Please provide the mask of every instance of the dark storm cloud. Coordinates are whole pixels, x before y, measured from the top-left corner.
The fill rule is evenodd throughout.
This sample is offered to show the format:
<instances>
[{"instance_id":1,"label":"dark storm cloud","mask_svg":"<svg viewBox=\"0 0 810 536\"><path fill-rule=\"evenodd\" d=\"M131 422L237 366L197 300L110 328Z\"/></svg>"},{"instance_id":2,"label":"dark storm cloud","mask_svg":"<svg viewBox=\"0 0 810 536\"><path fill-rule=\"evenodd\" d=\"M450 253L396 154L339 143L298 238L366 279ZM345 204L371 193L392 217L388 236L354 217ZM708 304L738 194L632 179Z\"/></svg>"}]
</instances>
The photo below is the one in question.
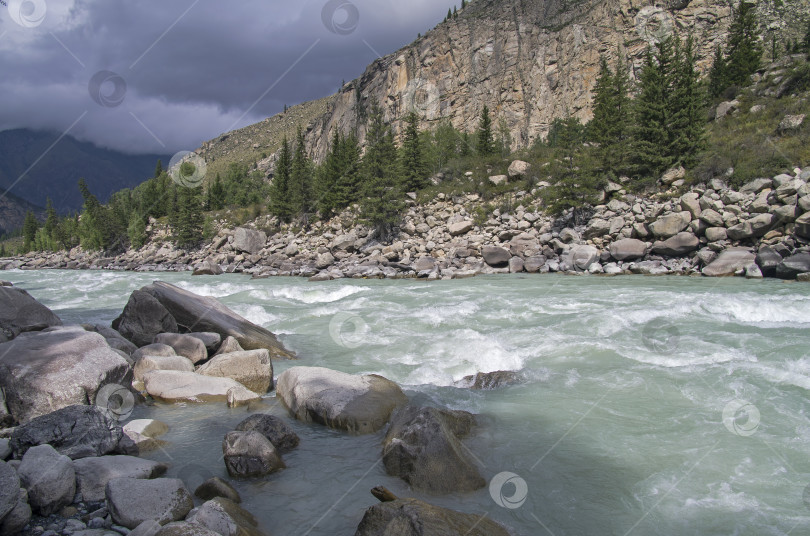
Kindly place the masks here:
<instances>
[{"instance_id":1,"label":"dark storm cloud","mask_svg":"<svg viewBox=\"0 0 810 536\"><path fill-rule=\"evenodd\" d=\"M100 145L129 152L168 152L196 148L200 142L233 128L244 126L281 111L283 107L335 93L341 82L358 77L377 54L389 54L439 22L453 1L417 0L402 2L383 0L240 1L186 0L127 2L119 0L9 0L9 9L0 6L0 129L25 127L65 132Z\"/></svg>"}]
</instances>

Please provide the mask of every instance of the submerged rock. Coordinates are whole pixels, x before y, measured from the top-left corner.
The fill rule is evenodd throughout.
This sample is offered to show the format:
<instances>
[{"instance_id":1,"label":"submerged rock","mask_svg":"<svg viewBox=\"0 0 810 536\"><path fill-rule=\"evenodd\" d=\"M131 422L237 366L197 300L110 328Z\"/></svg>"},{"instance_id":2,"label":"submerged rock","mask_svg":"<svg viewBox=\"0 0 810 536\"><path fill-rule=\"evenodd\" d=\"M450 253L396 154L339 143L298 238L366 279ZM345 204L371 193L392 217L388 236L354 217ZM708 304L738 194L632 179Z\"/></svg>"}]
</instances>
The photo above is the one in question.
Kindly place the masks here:
<instances>
[{"instance_id":1,"label":"submerged rock","mask_svg":"<svg viewBox=\"0 0 810 536\"><path fill-rule=\"evenodd\" d=\"M381 376L375 375L356 376L320 367L294 367L285 371L279 376L276 388L277 394L295 417L306 422L316 422L334 428L361 434L376 432L386 424L395 408L406 403L407 398L398 385Z\"/></svg>"},{"instance_id":2,"label":"submerged rock","mask_svg":"<svg viewBox=\"0 0 810 536\"><path fill-rule=\"evenodd\" d=\"M443 508L415 499L399 499L374 505L367 510L354 536L509 536L509 532L504 527L480 514L469 514Z\"/></svg>"},{"instance_id":3,"label":"submerged rock","mask_svg":"<svg viewBox=\"0 0 810 536\"><path fill-rule=\"evenodd\" d=\"M235 503L241 503L241 498L236 490L226 481L218 477L212 477L204 482L196 488L194 495L199 498L206 501L220 497L225 498Z\"/></svg>"},{"instance_id":4,"label":"submerged rock","mask_svg":"<svg viewBox=\"0 0 810 536\"><path fill-rule=\"evenodd\" d=\"M484 390L495 389L518 383L522 380L520 373L512 371L495 371L497 372L482 373L480 372L474 375L465 376L461 381L457 382L458 386L479 390Z\"/></svg>"},{"instance_id":5,"label":"submerged rock","mask_svg":"<svg viewBox=\"0 0 810 536\"><path fill-rule=\"evenodd\" d=\"M199 296L175 286L162 282L157 282L141 289L150 294L163 304L180 325L191 331L205 331L218 333L221 337L233 336L245 350L266 349L270 352L272 358L289 359L295 356L283 347L274 334L267 330L250 322L232 311L213 298Z\"/></svg>"},{"instance_id":6,"label":"submerged rock","mask_svg":"<svg viewBox=\"0 0 810 536\"><path fill-rule=\"evenodd\" d=\"M226 434L222 446L224 460L229 474L233 477L255 477L270 474L286 467L280 456L271 442L264 436L258 432L252 431L234 431Z\"/></svg>"},{"instance_id":7,"label":"submerged rock","mask_svg":"<svg viewBox=\"0 0 810 536\"><path fill-rule=\"evenodd\" d=\"M400 477L417 490L435 493L446 493L470 491L482 488L486 483L458 439L468 434L474 423L474 417L467 412L440 410L435 408L407 406L398 410L394 415L383 445L383 462L389 475Z\"/></svg>"},{"instance_id":8,"label":"submerged rock","mask_svg":"<svg viewBox=\"0 0 810 536\"><path fill-rule=\"evenodd\" d=\"M80 328L31 334L0 345L0 388L5 392L6 404L10 413L17 422L24 423L34 418L68 406L93 402L102 386L109 384L129 385L132 379L130 366L124 358L111 348L100 334L87 332Z\"/></svg>"}]
</instances>

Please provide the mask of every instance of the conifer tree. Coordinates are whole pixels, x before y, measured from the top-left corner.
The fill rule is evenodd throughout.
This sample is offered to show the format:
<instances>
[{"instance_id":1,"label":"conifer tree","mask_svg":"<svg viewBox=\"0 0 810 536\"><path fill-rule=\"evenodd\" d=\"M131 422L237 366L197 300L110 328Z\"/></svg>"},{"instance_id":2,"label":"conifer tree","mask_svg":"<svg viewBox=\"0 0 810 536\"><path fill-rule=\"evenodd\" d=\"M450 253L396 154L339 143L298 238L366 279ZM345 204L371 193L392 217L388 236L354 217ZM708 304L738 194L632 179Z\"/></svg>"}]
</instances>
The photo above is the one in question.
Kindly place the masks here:
<instances>
[{"instance_id":1,"label":"conifer tree","mask_svg":"<svg viewBox=\"0 0 810 536\"><path fill-rule=\"evenodd\" d=\"M162 162L159 158L156 165L156 168L154 174L154 178L156 178L160 176L163 172Z\"/></svg>"},{"instance_id":2,"label":"conifer tree","mask_svg":"<svg viewBox=\"0 0 810 536\"><path fill-rule=\"evenodd\" d=\"M33 212L29 210L26 214L23 227L23 245L25 252L29 251L34 247L39 224Z\"/></svg>"},{"instance_id":3,"label":"conifer tree","mask_svg":"<svg viewBox=\"0 0 810 536\"><path fill-rule=\"evenodd\" d=\"M107 233L107 220L104 208L98 200L95 195L90 192L89 188L82 177L78 184L84 203L78 232L81 244L85 248L93 250L104 249L108 246Z\"/></svg>"},{"instance_id":4,"label":"conifer tree","mask_svg":"<svg viewBox=\"0 0 810 536\"><path fill-rule=\"evenodd\" d=\"M728 67L728 81L730 85L744 86L748 84L751 75L760 68L762 53L762 46L759 40L756 15L756 4L741 1L737 8L729 31L727 63Z\"/></svg>"},{"instance_id":5,"label":"conifer tree","mask_svg":"<svg viewBox=\"0 0 810 536\"><path fill-rule=\"evenodd\" d=\"M207 201L206 203L208 210L220 210L224 208L225 204L225 190L219 173L216 174L215 181L208 187L207 196Z\"/></svg>"},{"instance_id":6,"label":"conifer tree","mask_svg":"<svg viewBox=\"0 0 810 536\"><path fill-rule=\"evenodd\" d=\"M303 131L299 128L297 133L290 171L289 185L290 199L293 214L301 216L306 224L309 215L313 210L314 201L313 197L312 163L307 155Z\"/></svg>"},{"instance_id":7,"label":"conifer tree","mask_svg":"<svg viewBox=\"0 0 810 536\"><path fill-rule=\"evenodd\" d=\"M290 220L292 214L289 185L292 162L292 155L290 145L286 136L284 136L281 148L276 166L273 180L270 190L270 212L275 215L281 220L287 222Z\"/></svg>"},{"instance_id":8,"label":"conifer tree","mask_svg":"<svg viewBox=\"0 0 810 536\"><path fill-rule=\"evenodd\" d=\"M810 17L806 24L806 30L802 42L802 51L810 55Z\"/></svg>"},{"instance_id":9,"label":"conifer tree","mask_svg":"<svg viewBox=\"0 0 810 536\"><path fill-rule=\"evenodd\" d=\"M634 172L637 176L648 177L663 171L672 163L668 153L670 145L669 133L670 109L669 102L672 73L672 42L667 38L658 43L654 53L651 49L647 50L639 79L639 87L637 96L634 102L633 163Z\"/></svg>"},{"instance_id":10,"label":"conifer tree","mask_svg":"<svg viewBox=\"0 0 810 536\"><path fill-rule=\"evenodd\" d=\"M452 17L452 12L450 8L448 8L448 12L445 19L445 22L451 19Z\"/></svg>"},{"instance_id":11,"label":"conifer tree","mask_svg":"<svg viewBox=\"0 0 810 536\"><path fill-rule=\"evenodd\" d=\"M46 205L46 221L43 229L47 240L51 248L55 245L56 239L56 235L58 224L58 216L50 198L47 198Z\"/></svg>"},{"instance_id":12,"label":"conifer tree","mask_svg":"<svg viewBox=\"0 0 810 536\"><path fill-rule=\"evenodd\" d=\"M394 229L399 225L404 204L402 198L400 174L397 157L397 150L390 127L384 123L381 108L374 102L370 116L370 124L366 140L367 148L361 164L364 188L364 197L361 207L362 218L374 229L379 240L385 242L392 238Z\"/></svg>"},{"instance_id":13,"label":"conifer tree","mask_svg":"<svg viewBox=\"0 0 810 536\"><path fill-rule=\"evenodd\" d=\"M333 135L329 150L322 164L319 168L316 174L316 189L318 200L316 206L322 217L327 218L337 210L338 206L338 185L342 172L342 168L341 164L343 143L342 137L336 128Z\"/></svg>"},{"instance_id":14,"label":"conifer tree","mask_svg":"<svg viewBox=\"0 0 810 536\"><path fill-rule=\"evenodd\" d=\"M426 174L427 174L422 148L420 141L419 124L419 116L413 111L408 114L406 120L407 124L404 137L400 158L404 191L409 192L413 192L421 189L425 187L427 182Z\"/></svg>"},{"instance_id":15,"label":"conifer tree","mask_svg":"<svg viewBox=\"0 0 810 536\"><path fill-rule=\"evenodd\" d=\"M466 0L462 0L461 3L461 7L462 11L466 6L467 4Z\"/></svg>"},{"instance_id":16,"label":"conifer tree","mask_svg":"<svg viewBox=\"0 0 810 536\"><path fill-rule=\"evenodd\" d=\"M492 122L491 120L488 106L484 105L480 119L477 135L477 146L476 144L477 153L481 156L487 156L493 154L494 150L494 141L492 129Z\"/></svg>"},{"instance_id":17,"label":"conifer tree","mask_svg":"<svg viewBox=\"0 0 810 536\"><path fill-rule=\"evenodd\" d=\"M713 61L709 74L708 90L709 94L712 98L716 98L720 96L730 84L728 80L728 70L725 57L723 53L722 47L718 45L715 50Z\"/></svg>"},{"instance_id":18,"label":"conifer tree","mask_svg":"<svg viewBox=\"0 0 810 536\"><path fill-rule=\"evenodd\" d=\"M626 69L619 56L617 60L615 74L610 68L605 57L600 61L600 71L594 91L594 116L588 125L588 138L599 144L599 153L605 169L616 174L623 173L627 165L630 116L629 81Z\"/></svg>"},{"instance_id":19,"label":"conifer tree","mask_svg":"<svg viewBox=\"0 0 810 536\"><path fill-rule=\"evenodd\" d=\"M671 90L669 104L670 110L669 114L670 120L668 127L670 132L670 143L668 152L674 162L689 167L693 165L698 152L703 146L704 142L705 124L703 106L704 98L699 80L699 74L696 69L697 60L692 36L688 36L683 47L676 38L676 52L673 67Z\"/></svg>"},{"instance_id":20,"label":"conifer tree","mask_svg":"<svg viewBox=\"0 0 810 536\"><path fill-rule=\"evenodd\" d=\"M199 244L202 239L202 233L203 221L202 208L201 189L197 187L188 187L179 185L176 187L177 193L177 206L178 210L177 221L175 236L177 245L184 248L191 248Z\"/></svg>"}]
</instances>

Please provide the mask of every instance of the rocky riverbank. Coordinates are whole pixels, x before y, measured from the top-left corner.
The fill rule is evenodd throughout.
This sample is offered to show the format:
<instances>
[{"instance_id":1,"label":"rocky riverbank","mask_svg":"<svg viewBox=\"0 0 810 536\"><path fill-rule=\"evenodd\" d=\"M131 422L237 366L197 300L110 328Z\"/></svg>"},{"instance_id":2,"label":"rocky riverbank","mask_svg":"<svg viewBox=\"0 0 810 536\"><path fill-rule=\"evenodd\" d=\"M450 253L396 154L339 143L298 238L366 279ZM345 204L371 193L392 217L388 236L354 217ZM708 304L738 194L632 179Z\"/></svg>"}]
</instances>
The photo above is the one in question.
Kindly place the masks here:
<instances>
[{"instance_id":1,"label":"rocky riverbank","mask_svg":"<svg viewBox=\"0 0 810 536\"><path fill-rule=\"evenodd\" d=\"M240 494L223 478L211 477L193 488L189 479L165 477L170 465L140 458L139 454L164 446L168 425L155 419L130 419L136 403L223 403L245 407L250 415L223 437L221 458L230 479L266 479L278 471L295 471L285 463L282 455L298 447L300 439L283 418L267 414L264 400L273 389L292 419L352 434L385 434L382 455L386 474L404 479L415 492L442 494L476 491L487 485L461 441L477 428L476 416L467 412L410 405L409 398L397 384L379 375L354 375L319 367L291 367L274 380L272 360L294 358L271 333L243 318L216 301L158 281L134 292L112 327L97 325L70 326L26 292L9 284L0 285L0 493L0 533L40 536L179 536L183 535L260 536L264 533L254 516L240 506ZM405 523L416 528L407 534L505 535L510 533L494 521L412 499L396 497L382 487L372 491L384 503L367 508L355 535L386 534ZM504 371L464 379L471 388L494 388L517 380L517 376Z\"/></svg>"},{"instance_id":2,"label":"rocky riverbank","mask_svg":"<svg viewBox=\"0 0 810 536\"><path fill-rule=\"evenodd\" d=\"M320 281L344 278L396 278L455 279L483 274L516 273L667 274L762 277L809 280L810 264L810 169L799 169L770 178L758 178L735 190L719 179L689 188L684 185L683 170L675 169L661 177L661 193L653 197L641 197L628 192L621 182L608 184L602 201L583 223L574 222L570 214L555 219L544 214L537 196L545 183L539 183L535 189L484 201L478 193L452 197L441 193L426 203L417 204L415 194L409 194L409 206L395 241L381 244L358 220L356 210L349 210L327 222L318 222L306 230L285 225L269 236L263 229L279 229L278 222L266 215L236 229L222 227L214 239L196 251L178 250L167 241L158 241L112 258L77 248L68 252L34 254L0 260L0 269L94 269L148 271L193 271L198 274L245 273L255 277L300 276ZM514 161L508 175L489 177L494 184L517 179L532 171L525 162Z\"/></svg>"}]
</instances>

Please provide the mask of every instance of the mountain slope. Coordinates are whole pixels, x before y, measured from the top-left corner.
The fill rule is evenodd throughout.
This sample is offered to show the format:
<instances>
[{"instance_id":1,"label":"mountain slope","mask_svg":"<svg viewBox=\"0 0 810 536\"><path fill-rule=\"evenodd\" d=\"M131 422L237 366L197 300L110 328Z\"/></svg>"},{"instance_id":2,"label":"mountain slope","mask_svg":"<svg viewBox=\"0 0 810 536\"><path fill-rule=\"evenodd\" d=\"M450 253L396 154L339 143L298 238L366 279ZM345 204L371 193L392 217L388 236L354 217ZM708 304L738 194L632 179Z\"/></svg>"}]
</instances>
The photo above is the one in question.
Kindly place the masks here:
<instances>
[{"instance_id":1,"label":"mountain slope","mask_svg":"<svg viewBox=\"0 0 810 536\"><path fill-rule=\"evenodd\" d=\"M29 210L34 212L40 220L44 220L45 216L45 212L43 208L32 204L0 188L0 235L21 228L23 224L26 214Z\"/></svg>"},{"instance_id":2,"label":"mountain slope","mask_svg":"<svg viewBox=\"0 0 810 536\"><path fill-rule=\"evenodd\" d=\"M78 180L83 177L94 194L105 202L114 191L135 186L153 175L157 160L161 159L166 166L171 156L161 155L129 155L106 149L65 136L48 151L49 147L60 138L58 134L19 129L0 132L0 187L35 205L45 206L47 197L51 198L58 212L63 213L81 209L82 199L77 187Z\"/></svg>"}]
</instances>

